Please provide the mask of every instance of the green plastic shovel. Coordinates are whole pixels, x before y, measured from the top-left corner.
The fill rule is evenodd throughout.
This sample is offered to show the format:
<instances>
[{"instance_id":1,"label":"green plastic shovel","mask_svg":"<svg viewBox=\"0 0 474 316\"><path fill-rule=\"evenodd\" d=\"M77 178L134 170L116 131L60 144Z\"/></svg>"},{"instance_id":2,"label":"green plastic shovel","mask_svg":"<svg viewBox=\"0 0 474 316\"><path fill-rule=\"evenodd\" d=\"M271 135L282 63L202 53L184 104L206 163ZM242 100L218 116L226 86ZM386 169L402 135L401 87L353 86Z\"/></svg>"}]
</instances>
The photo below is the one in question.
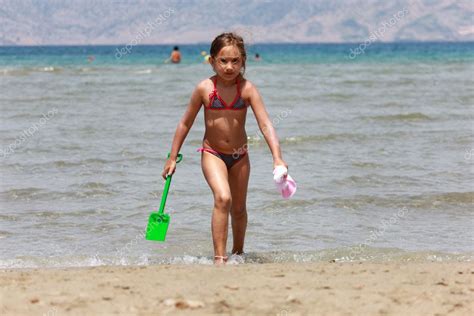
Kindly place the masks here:
<instances>
[{"instance_id":1,"label":"green plastic shovel","mask_svg":"<svg viewBox=\"0 0 474 316\"><path fill-rule=\"evenodd\" d=\"M164 214L164 210L171 181L172 175L167 175L166 181L162 197L159 211L150 214L148 223L146 231L146 240L165 241L166 235L170 220L170 215L165 213ZM176 163L179 163L182 159L182 154L178 154ZM170 154L168 154L169 159Z\"/></svg>"}]
</instances>

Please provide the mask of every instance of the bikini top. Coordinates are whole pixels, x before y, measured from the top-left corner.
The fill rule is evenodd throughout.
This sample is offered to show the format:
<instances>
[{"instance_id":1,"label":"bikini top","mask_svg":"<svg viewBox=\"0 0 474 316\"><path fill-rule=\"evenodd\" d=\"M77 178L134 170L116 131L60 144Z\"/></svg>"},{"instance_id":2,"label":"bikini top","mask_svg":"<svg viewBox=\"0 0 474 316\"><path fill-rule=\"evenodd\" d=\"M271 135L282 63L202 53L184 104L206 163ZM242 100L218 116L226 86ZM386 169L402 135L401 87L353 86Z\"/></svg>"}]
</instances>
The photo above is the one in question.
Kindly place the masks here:
<instances>
[{"instance_id":1,"label":"bikini top","mask_svg":"<svg viewBox=\"0 0 474 316\"><path fill-rule=\"evenodd\" d=\"M213 81L214 85L214 89L209 96L209 105L206 109L217 110L237 110L244 109L249 105L246 105L240 94L240 87L238 77L236 83L237 89L237 93L234 99L230 105L227 105L223 99L219 95L217 91L216 85L217 77L215 77Z\"/></svg>"}]
</instances>

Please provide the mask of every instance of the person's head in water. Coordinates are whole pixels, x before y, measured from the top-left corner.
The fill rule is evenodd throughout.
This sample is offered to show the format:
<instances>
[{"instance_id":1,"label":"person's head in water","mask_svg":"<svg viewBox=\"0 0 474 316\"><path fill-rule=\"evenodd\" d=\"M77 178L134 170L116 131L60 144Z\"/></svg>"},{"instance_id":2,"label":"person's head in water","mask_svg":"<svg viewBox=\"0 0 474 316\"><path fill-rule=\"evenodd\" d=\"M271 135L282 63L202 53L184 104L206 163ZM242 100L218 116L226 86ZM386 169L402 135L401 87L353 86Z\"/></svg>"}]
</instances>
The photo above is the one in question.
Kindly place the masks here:
<instances>
[{"instance_id":1,"label":"person's head in water","mask_svg":"<svg viewBox=\"0 0 474 316\"><path fill-rule=\"evenodd\" d=\"M233 33L222 33L214 39L211 45L209 62L218 76L226 80L235 80L239 75L243 75L245 72L246 60L247 56L244 43L242 37Z\"/></svg>"},{"instance_id":2,"label":"person's head in water","mask_svg":"<svg viewBox=\"0 0 474 316\"><path fill-rule=\"evenodd\" d=\"M179 51L179 47L178 46L174 46L173 50L175 51Z\"/></svg>"}]
</instances>

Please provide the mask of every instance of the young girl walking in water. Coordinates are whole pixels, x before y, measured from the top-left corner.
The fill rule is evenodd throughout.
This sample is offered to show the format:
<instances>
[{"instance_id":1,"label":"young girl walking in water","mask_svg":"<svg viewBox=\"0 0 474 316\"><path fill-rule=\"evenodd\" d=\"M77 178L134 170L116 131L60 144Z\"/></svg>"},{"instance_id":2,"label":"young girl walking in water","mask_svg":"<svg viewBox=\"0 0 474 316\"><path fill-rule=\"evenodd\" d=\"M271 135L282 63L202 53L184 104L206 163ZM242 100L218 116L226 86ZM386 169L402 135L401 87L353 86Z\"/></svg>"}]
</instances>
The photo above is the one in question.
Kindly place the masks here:
<instances>
[{"instance_id":1,"label":"young girl walking in water","mask_svg":"<svg viewBox=\"0 0 474 316\"><path fill-rule=\"evenodd\" d=\"M232 254L241 255L244 251L244 242L247 223L246 199L250 169L249 156L247 152L247 135L245 129L247 109L250 105L254 113L259 127L271 151L273 158L273 167L280 166L287 166L282 157L277 136L267 113L261 97L256 87L243 77L247 57L243 39L238 35L231 33L223 33L216 37L211 45L209 61L216 75L204 80L198 84L193 92L188 106L177 127L173 140L169 159L166 161L162 175L164 179L175 172L177 155L200 109L204 105L205 132L202 147L198 149L201 153L201 163L204 176L213 193L214 199L214 206L212 216L212 235L214 247L214 264L223 264L227 261L226 248L228 229L228 220L230 212L233 237L233 245Z\"/></svg>"}]
</instances>

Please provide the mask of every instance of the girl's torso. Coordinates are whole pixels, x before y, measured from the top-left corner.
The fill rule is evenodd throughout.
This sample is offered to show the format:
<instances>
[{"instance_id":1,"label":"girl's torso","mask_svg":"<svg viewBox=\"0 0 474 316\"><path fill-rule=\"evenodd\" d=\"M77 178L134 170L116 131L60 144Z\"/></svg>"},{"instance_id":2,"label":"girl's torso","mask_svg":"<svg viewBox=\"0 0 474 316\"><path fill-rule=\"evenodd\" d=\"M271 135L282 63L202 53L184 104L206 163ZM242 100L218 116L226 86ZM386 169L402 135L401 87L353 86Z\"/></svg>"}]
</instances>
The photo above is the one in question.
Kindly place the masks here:
<instances>
[{"instance_id":1,"label":"girl's torso","mask_svg":"<svg viewBox=\"0 0 474 316\"><path fill-rule=\"evenodd\" d=\"M229 87L222 87L217 85L216 76L209 79L207 92L203 97L203 104L205 108L204 115L206 130L203 141L203 147L209 147L220 152L232 154L240 149L246 147L247 139L245 128L247 109L249 102L245 92L245 79L238 77L235 84Z\"/></svg>"}]
</instances>

